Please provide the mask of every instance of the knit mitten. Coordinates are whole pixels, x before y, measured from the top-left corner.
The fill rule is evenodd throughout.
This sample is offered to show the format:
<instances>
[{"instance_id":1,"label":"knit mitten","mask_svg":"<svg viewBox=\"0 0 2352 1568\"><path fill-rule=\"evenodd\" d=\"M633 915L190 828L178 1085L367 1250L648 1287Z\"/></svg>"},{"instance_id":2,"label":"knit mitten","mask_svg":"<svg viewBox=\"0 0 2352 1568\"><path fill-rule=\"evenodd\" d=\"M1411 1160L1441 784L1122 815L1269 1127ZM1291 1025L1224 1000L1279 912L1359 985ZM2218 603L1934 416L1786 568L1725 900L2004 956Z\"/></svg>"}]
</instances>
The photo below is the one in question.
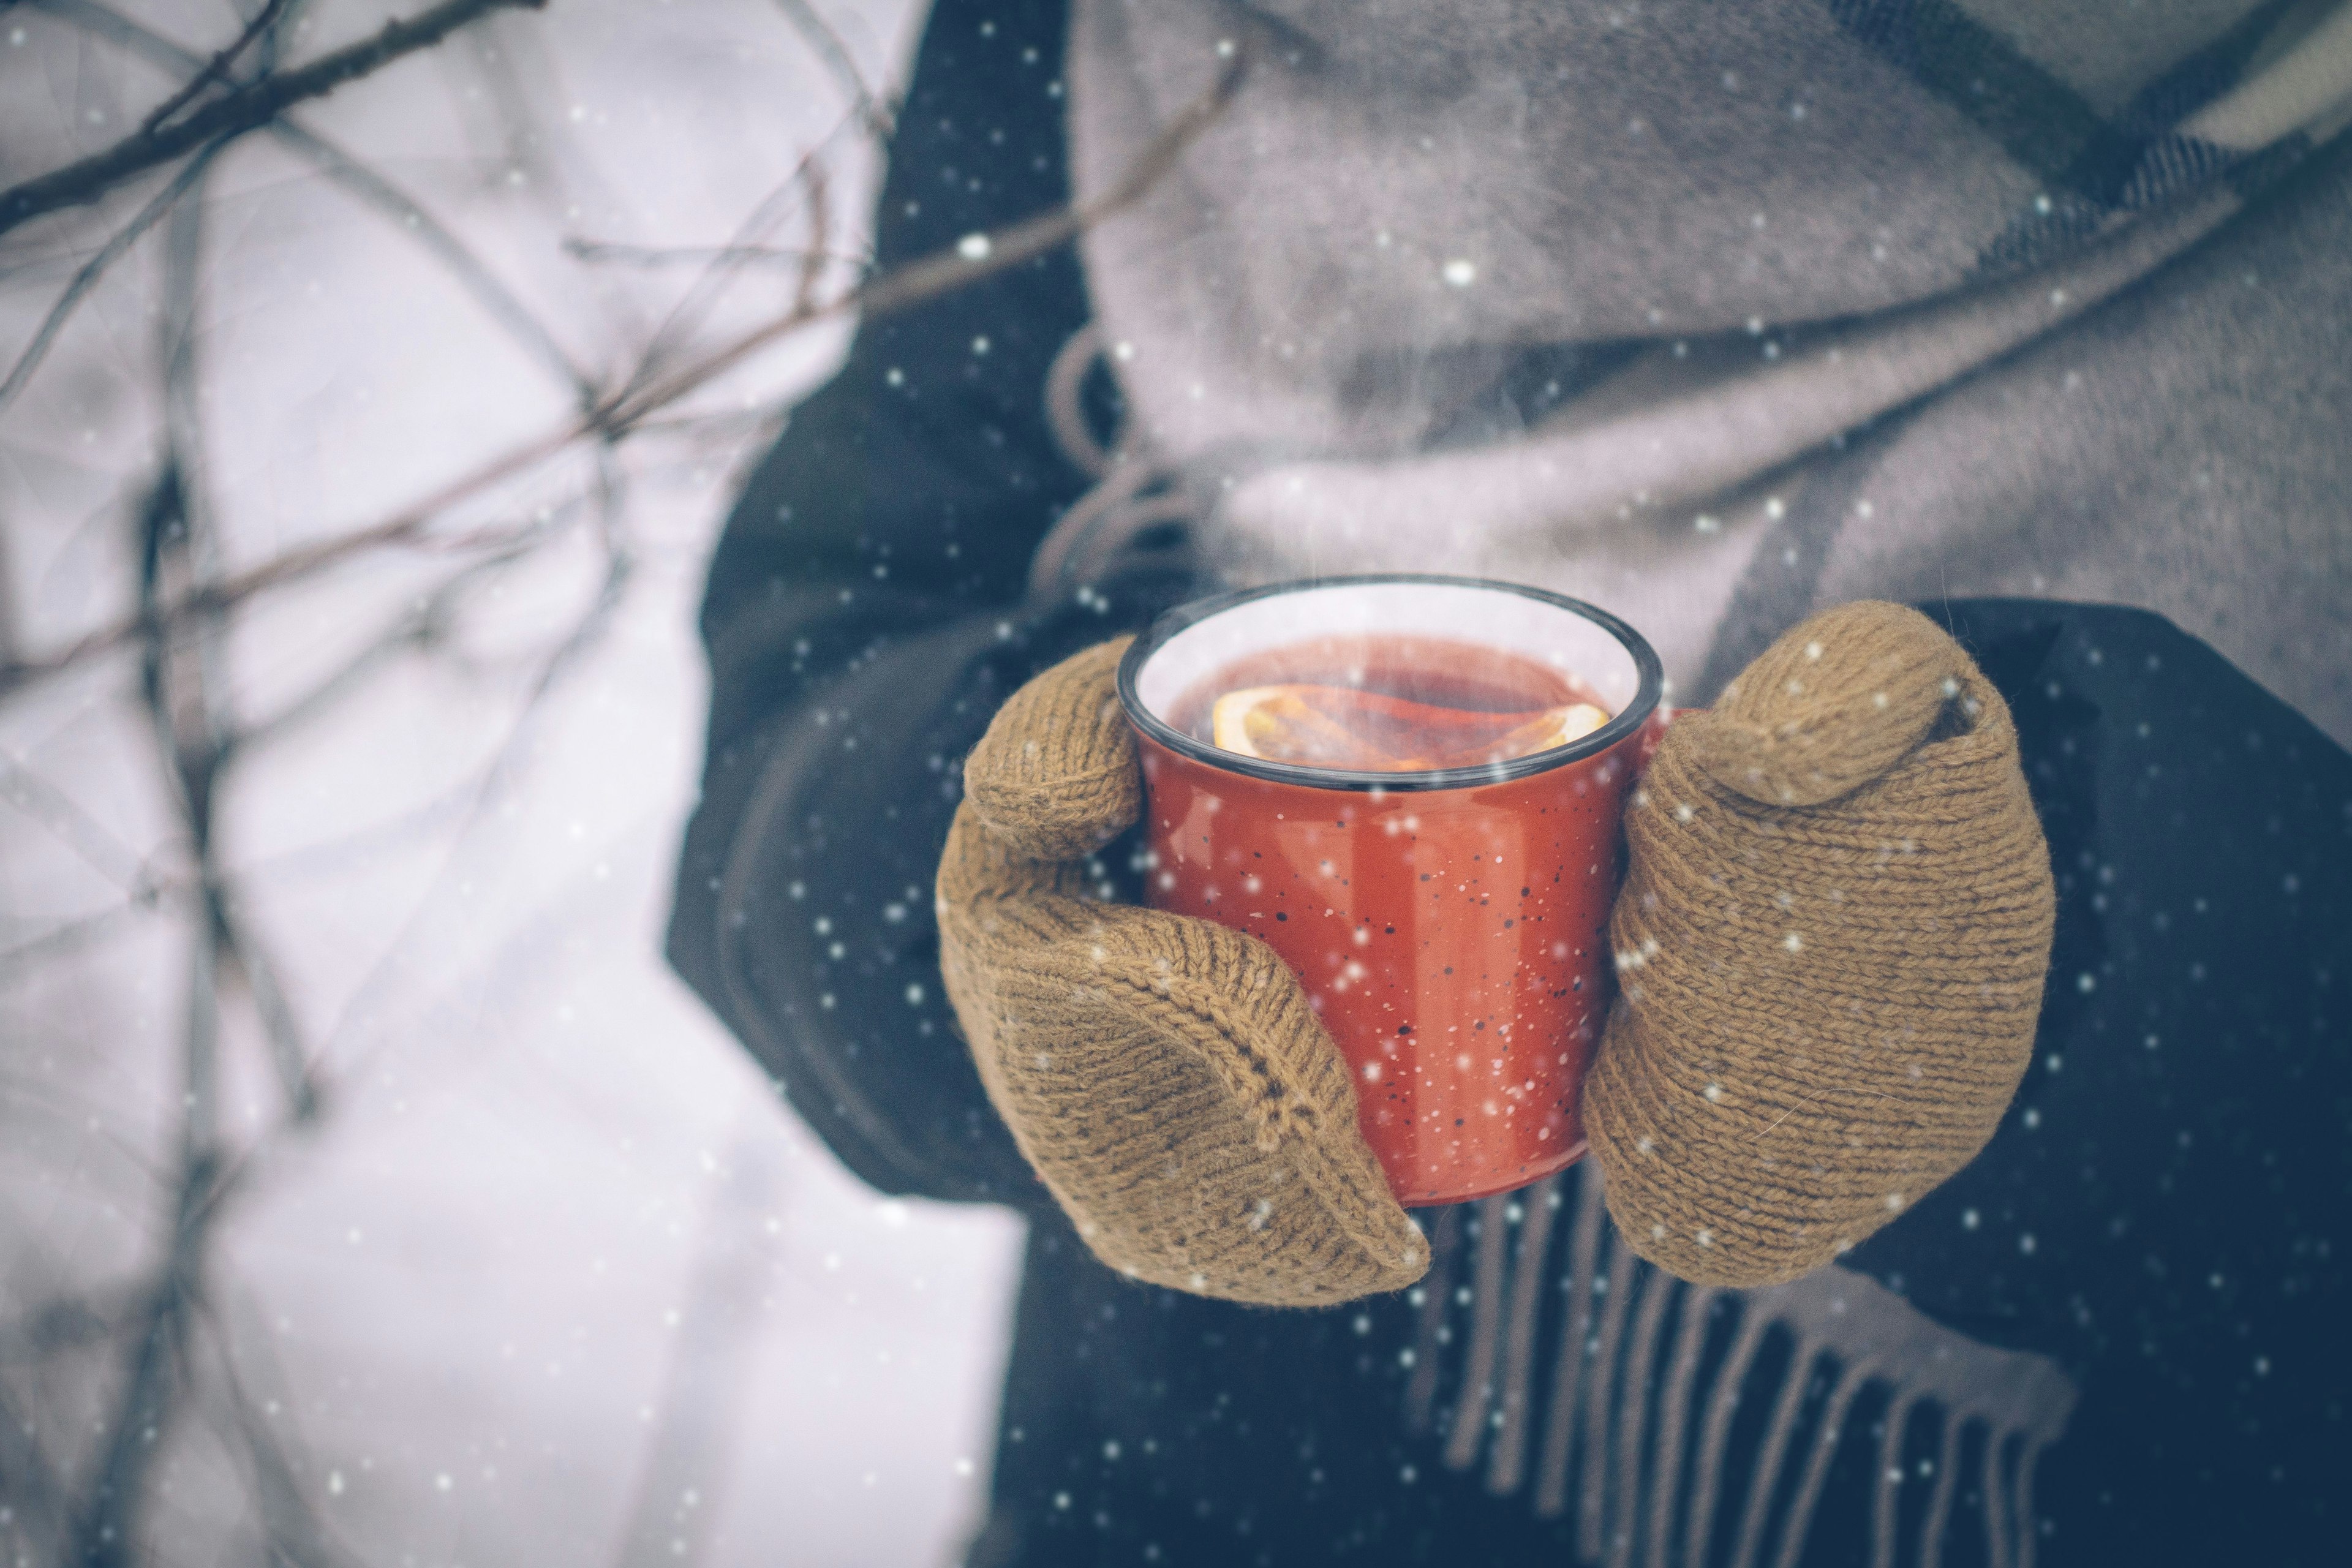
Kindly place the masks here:
<instances>
[{"instance_id":1,"label":"knit mitten","mask_svg":"<svg viewBox=\"0 0 2352 1568\"><path fill-rule=\"evenodd\" d=\"M1673 1274L1700 1283L1751 1288L1800 1276L1867 1237L1969 1162L1990 1139L2030 1061L2055 911L2052 875L2005 704L1957 643L1919 613L1891 605L1860 602L1820 614L1789 633L1742 673L1713 710L1684 717L1669 730L1628 811L1629 879L1612 916L1621 991L1586 1089L1582 1112L1612 1216L1634 1250Z\"/></svg>"},{"instance_id":2,"label":"knit mitten","mask_svg":"<svg viewBox=\"0 0 2352 1568\"><path fill-rule=\"evenodd\" d=\"M1097 1258L1138 1279L1199 1294L1268 1305L1320 1305L1408 1286L1427 1269L1428 1253L1359 1132L1349 1070L1295 976L1263 942L1205 921L1088 898L1086 858L1138 817L1141 790L1135 745L1114 691L1124 639L1079 654L1025 685L1000 712L965 765L965 786L937 880L946 988L989 1095L1032 1164Z\"/></svg>"}]
</instances>

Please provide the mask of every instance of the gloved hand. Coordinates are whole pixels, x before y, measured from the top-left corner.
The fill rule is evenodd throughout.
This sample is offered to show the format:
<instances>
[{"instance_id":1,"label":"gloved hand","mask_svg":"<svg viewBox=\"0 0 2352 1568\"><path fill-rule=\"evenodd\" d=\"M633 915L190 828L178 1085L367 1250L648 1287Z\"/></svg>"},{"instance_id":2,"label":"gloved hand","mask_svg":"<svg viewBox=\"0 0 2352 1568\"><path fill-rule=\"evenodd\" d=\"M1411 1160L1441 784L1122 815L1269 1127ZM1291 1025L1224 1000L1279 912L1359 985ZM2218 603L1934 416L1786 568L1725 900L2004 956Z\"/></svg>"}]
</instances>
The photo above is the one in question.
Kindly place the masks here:
<instances>
[{"instance_id":1,"label":"gloved hand","mask_svg":"<svg viewBox=\"0 0 2352 1568\"><path fill-rule=\"evenodd\" d=\"M1100 1259L1141 1279L1202 1294L1268 1305L1321 1305L1407 1286L1427 1270L1429 1252L1358 1132L1349 1072L1294 975L1262 941L1198 920L1087 899L1085 858L1138 818L1142 794L1135 746L1114 690L1123 638L1081 653L1039 676L1008 700L971 754L937 883L946 989L991 1098L1034 1168Z\"/></svg>"},{"instance_id":2,"label":"gloved hand","mask_svg":"<svg viewBox=\"0 0 2352 1568\"><path fill-rule=\"evenodd\" d=\"M1627 815L1628 877L1612 913L1621 992L1584 1090L1583 1117L1612 1217L1634 1251L1693 1282L1748 1288L1796 1278L1859 1242L1969 1163L1991 1136L2030 1061L2054 922L2054 885L2006 704L1958 644L1926 616L1903 606L1863 601L1820 613L1784 636L1740 674L1712 709L1679 719L1645 773Z\"/></svg>"},{"instance_id":3,"label":"gloved hand","mask_svg":"<svg viewBox=\"0 0 2352 1568\"><path fill-rule=\"evenodd\" d=\"M1671 726L1628 816L1629 877L1612 921L1622 988L1588 1085L1584 1114L1613 1216L1637 1252L1693 1280L1753 1286L1802 1274L1885 1222L1972 1157L1999 1121L2029 1058L2053 907L2046 854L2024 787L2005 706L1956 644L1915 611L1866 603L1823 613L1775 644L1710 710ZM1294 976L1263 942L1202 921L1088 900L1083 859L1137 817L1141 791L1133 742L1113 689L1121 641L1089 650L1041 675L1007 703L972 754L938 883L947 989L993 1103L1087 1244L1110 1266L1172 1288L1259 1304L1323 1304L1408 1285L1426 1269L1427 1252L1357 1131L1349 1071Z\"/></svg>"}]
</instances>

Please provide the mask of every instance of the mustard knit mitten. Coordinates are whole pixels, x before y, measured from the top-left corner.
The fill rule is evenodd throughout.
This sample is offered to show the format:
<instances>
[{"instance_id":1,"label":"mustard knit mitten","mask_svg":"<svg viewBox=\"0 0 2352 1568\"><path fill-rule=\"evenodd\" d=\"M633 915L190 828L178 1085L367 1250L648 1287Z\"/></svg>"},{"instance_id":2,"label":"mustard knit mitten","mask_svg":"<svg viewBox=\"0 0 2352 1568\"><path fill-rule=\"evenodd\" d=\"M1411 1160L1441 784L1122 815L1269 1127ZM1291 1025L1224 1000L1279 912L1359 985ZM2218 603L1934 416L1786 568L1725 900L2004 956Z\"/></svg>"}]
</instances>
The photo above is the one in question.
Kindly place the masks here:
<instances>
[{"instance_id":1,"label":"mustard knit mitten","mask_svg":"<svg viewBox=\"0 0 2352 1568\"><path fill-rule=\"evenodd\" d=\"M1956 642L1921 614L1894 605L1859 602L1819 614L1785 636L1743 672L1714 708L1672 725L1627 815L1629 878L1612 915L1621 993L1585 1090L1584 1117L1612 1215L1634 1251L1696 1283L1754 1287L1805 1274L1885 1225L1969 1162L1992 1135L2030 1060L2053 932L2053 883L2006 705Z\"/></svg>"},{"instance_id":2,"label":"mustard knit mitten","mask_svg":"<svg viewBox=\"0 0 2352 1568\"><path fill-rule=\"evenodd\" d=\"M1030 1162L1097 1258L1136 1278L1198 1294L1267 1305L1321 1305L1403 1287L1425 1272L1429 1253L1360 1135L1348 1068L1294 975L1261 941L1202 921L1088 899L1084 868L1088 854L1137 819L1142 795L1135 746L1113 687L1124 639L1081 653L1026 684L1002 710L965 765L965 786L937 879L944 981L989 1096Z\"/></svg>"}]
</instances>

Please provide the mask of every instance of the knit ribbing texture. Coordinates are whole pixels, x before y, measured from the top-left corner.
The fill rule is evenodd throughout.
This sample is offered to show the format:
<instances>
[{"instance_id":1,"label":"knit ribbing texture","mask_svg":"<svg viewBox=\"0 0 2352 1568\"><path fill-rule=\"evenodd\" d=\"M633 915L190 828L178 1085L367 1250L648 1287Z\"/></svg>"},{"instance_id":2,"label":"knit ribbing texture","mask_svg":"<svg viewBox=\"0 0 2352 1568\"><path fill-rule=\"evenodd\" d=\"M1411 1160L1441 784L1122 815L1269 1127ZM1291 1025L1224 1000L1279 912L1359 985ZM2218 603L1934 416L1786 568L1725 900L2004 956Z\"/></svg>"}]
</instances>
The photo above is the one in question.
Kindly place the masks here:
<instances>
[{"instance_id":1,"label":"knit ribbing texture","mask_svg":"<svg viewBox=\"0 0 2352 1568\"><path fill-rule=\"evenodd\" d=\"M1265 1305L1323 1305L1410 1285L1427 1269L1428 1247L1393 1196L1358 1129L1349 1070L1295 976L1263 942L1201 920L1095 900L1087 895L1083 858L1136 820L1142 796L1135 745L1114 691L1124 638L1084 652L1036 678L1007 702L965 764L965 787L938 875L938 901L946 989L989 1096L1034 1167L1098 1258L1137 1279L1198 1294Z\"/></svg>"},{"instance_id":2,"label":"knit ribbing texture","mask_svg":"<svg viewBox=\"0 0 2352 1568\"><path fill-rule=\"evenodd\" d=\"M1754 1288L1799 1277L1864 1239L1967 1163L1990 1138L2029 1064L2051 943L2055 892L2007 707L1959 646L1924 615L1868 601L1823 611L1790 632L1743 672L1716 707L1671 726L1627 813L1628 879L1612 917L1620 994L1585 1090L1584 1119L1615 1221L1633 1250L1678 1277L1701 1284Z\"/></svg>"}]
</instances>

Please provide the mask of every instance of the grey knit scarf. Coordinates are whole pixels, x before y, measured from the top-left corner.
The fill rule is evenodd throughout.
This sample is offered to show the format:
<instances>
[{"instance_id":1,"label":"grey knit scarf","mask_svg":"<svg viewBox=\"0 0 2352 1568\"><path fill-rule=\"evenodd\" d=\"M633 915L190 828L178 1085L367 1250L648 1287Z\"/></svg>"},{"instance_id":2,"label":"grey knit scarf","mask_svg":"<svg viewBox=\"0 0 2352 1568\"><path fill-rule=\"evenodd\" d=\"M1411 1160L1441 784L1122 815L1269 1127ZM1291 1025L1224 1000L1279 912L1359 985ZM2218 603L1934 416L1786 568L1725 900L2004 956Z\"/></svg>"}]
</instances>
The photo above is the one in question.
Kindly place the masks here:
<instances>
[{"instance_id":1,"label":"grey knit scarf","mask_svg":"<svg viewBox=\"0 0 2352 1568\"><path fill-rule=\"evenodd\" d=\"M1454 570L1530 582L1601 603L1649 634L1684 700L1703 700L1775 632L1820 602L2010 594L2138 604L2206 638L2339 739L2352 734L2352 189L2340 159L2311 157L2352 115L2352 5L2280 0L1076 0L1068 73L1074 174L1080 195L1101 190L1239 54L1244 85L1170 177L1082 242L1097 321L1073 355L1105 354L1130 414L1108 450L1073 436L1105 479L1040 553L1038 591L1052 595L1100 574L1154 523L1186 517L1213 571L1236 584L1360 570ZM2249 204L2301 163L2286 199Z\"/></svg>"}]
</instances>

